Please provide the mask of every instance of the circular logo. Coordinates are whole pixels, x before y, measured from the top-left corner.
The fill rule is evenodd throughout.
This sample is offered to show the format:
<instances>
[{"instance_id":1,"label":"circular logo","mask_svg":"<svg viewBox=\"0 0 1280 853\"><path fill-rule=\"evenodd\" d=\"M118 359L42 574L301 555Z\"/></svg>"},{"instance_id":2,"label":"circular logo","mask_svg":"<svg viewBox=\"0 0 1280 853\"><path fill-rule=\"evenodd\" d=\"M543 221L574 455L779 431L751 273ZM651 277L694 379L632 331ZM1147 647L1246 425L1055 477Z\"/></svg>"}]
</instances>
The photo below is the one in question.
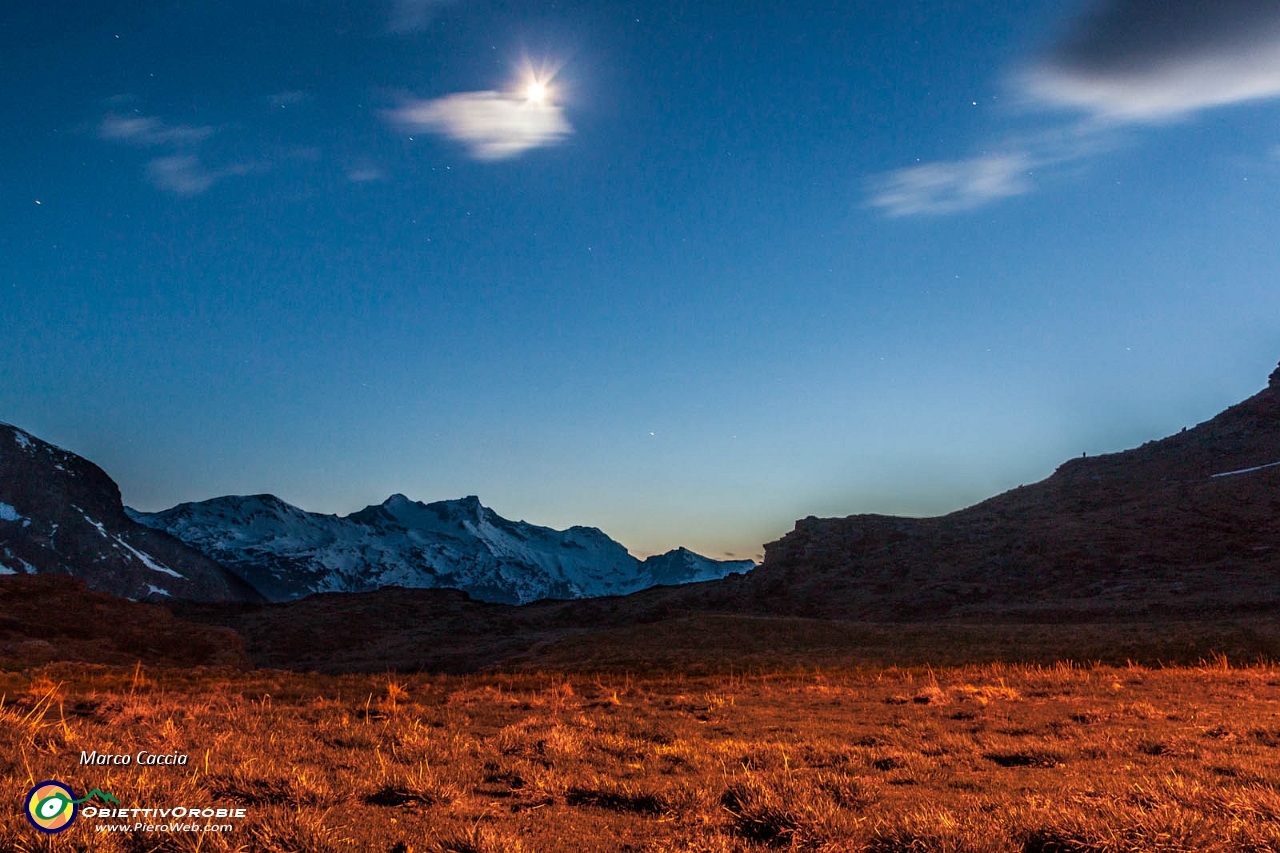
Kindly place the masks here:
<instances>
[{"instance_id":1,"label":"circular logo","mask_svg":"<svg viewBox=\"0 0 1280 853\"><path fill-rule=\"evenodd\" d=\"M26 798L25 811L28 819L35 828L46 833L58 833L69 827L76 817L77 809L73 792L66 786L59 782L51 780L43 782L31 789Z\"/></svg>"}]
</instances>

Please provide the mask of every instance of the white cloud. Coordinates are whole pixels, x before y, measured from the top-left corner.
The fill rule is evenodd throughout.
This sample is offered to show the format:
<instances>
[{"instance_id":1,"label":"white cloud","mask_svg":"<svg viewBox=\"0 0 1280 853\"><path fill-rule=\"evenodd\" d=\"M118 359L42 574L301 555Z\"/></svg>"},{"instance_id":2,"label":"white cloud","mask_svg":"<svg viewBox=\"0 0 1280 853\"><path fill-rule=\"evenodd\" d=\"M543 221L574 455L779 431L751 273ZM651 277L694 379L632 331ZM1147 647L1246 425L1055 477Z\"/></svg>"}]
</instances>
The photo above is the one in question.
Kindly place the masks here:
<instances>
[{"instance_id":1,"label":"white cloud","mask_svg":"<svg viewBox=\"0 0 1280 853\"><path fill-rule=\"evenodd\" d=\"M185 125L168 125L158 118L145 116L121 116L112 114L105 117L99 127L99 136L105 140L143 146L167 145L194 145L211 135L215 130L210 127L196 127Z\"/></svg>"},{"instance_id":2,"label":"white cloud","mask_svg":"<svg viewBox=\"0 0 1280 853\"><path fill-rule=\"evenodd\" d=\"M207 167L196 156L184 154L155 158L147 165L146 174L149 181L158 188L175 194L189 196L201 193L209 189L214 183L227 177L248 174L253 168L246 164L238 164L214 170Z\"/></svg>"},{"instance_id":3,"label":"white cloud","mask_svg":"<svg viewBox=\"0 0 1280 853\"><path fill-rule=\"evenodd\" d=\"M1280 96L1280 44L1226 60L1216 57L1200 57L1165 67L1117 72L1083 72L1051 66L1037 69L1025 75L1026 90L1045 102L1085 109L1103 118L1124 122L1149 122L1178 118L1203 109Z\"/></svg>"},{"instance_id":4,"label":"white cloud","mask_svg":"<svg viewBox=\"0 0 1280 853\"><path fill-rule=\"evenodd\" d=\"M1127 123L1167 120L1209 108L1280 97L1280 4L1270 0L1112 0L1079 19L1020 80L1027 93L1048 104L1082 109L1106 120Z\"/></svg>"},{"instance_id":5,"label":"white cloud","mask_svg":"<svg viewBox=\"0 0 1280 853\"><path fill-rule=\"evenodd\" d=\"M391 13L388 25L388 32L400 34L418 32L425 28L435 16L438 10L450 4L453 0L393 0Z\"/></svg>"},{"instance_id":6,"label":"white cloud","mask_svg":"<svg viewBox=\"0 0 1280 853\"><path fill-rule=\"evenodd\" d=\"M995 200L1024 194L1033 188L1027 173L1038 164L1030 154L1019 150L961 160L934 162L897 170L875 178L870 204L895 217L922 214L942 214L973 209Z\"/></svg>"},{"instance_id":7,"label":"white cloud","mask_svg":"<svg viewBox=\"0 0 1280 853\"><path fill-rule=\"evenodd\" d=\"M463 143L474 158L481 160L500 160L515 157L531 149L554 145L573 132L560 107L548 101L492 91L454 93L439 99L411 101L388 115L393 121L412 130L430 132Z\"/></svg>"}]
</instances>

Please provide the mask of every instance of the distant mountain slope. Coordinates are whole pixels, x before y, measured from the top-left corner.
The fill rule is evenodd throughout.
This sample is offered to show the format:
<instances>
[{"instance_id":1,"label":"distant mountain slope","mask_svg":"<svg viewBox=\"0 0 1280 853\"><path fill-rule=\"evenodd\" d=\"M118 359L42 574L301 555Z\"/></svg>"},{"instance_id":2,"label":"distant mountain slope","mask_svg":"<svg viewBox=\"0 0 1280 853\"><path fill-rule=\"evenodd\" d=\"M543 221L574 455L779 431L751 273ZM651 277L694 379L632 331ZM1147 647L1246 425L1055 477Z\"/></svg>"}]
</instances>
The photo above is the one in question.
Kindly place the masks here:
<instances>
[{"instance_id":1,"label":"distant mountain slope","mask_svg":"<svg viewBox=\"0 0 1280 853\"><path fill-rule=\"evenodd\" d=\"M138 522L169 533L237 572L271 601L285 601L320 592L363 592L389 586L462 589L478 600L521 604L543 598L578 598L623 594L653 586L715 579L754 568L752 561L715 561L681 549L640 561L595 527L574 527L561 531L503 518L473 497L425 504L399 495L344 517L306 512L271 495L222 497L178 506L158 513L127 512Z\"/></svg>"},{"instance_id":2,"label":"distant mountain slope","mask_svg":"<svg viewBox=\"0 0 1280 853\"><path fill-rule=\"evenodd\" d=\"M43 441L12 425L0 423L0 574L67 574L81 579L92 589L132 599L180 598L207 601L256 601L260 598L236 576L211 559L166 534L138 524L126 516L117 484L93 463Z\"/></svg>"},{"instance_id":3,"label":"distant mountain slope","mask_svg":"<svg viewBox=\"0 0 1280 853\"><path fill-rule=\"evenodd\" d=\"M174 602L162 597L143 602L130 601L98 591L89 590L83 580L58 573L33 574L0 575L0 669L12 671L57 661L74 661L132 667L136 663L158 667L229 666L244 668L250 665L242 638L232 629L195 623L175 617L170 609ZM226 605L201 604L207 608Z\"/></svg>"},{"instance_id":4,"label":"distant mountain slope","mask_svg":"<svg viewBox=\"0 0 1280 853\"><path fill-rule=\"evenodd\" d=\"M767 546L764 563L747 580L751 610L832 617L906 619L948 617L1052 619L1058 615L1246 612L1280 608L1280 464L1280 402L1280 372L1277 368L1265 390L1196 427L1124 452L1067 461L1049 478L942 517L917 519L872 515L800 520L793 532Z\"/></svg>"}]
</instances>

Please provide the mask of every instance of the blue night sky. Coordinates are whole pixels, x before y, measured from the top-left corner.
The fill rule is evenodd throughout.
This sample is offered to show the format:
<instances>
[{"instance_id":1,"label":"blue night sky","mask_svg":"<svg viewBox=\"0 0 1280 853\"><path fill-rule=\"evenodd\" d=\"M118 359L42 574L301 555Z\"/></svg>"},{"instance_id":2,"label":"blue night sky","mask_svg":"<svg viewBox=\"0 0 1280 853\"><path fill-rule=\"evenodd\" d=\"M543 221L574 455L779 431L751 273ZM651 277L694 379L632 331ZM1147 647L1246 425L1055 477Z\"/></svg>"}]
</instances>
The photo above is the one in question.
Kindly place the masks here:
<instances>
[{"instance_id":1,"label":"blue night sky","mask_svg":"<svg viewBox=\"0 0 1280 853\"><path fill-rule=\"evenodd\" d=\"M753 556L805 515L942 513L1048 474L1067 457L1121 450L1205 419L1261 388L1280 354L1280 6L1259 0L1117 0L1089 5L1030 0L957 3L477 2L302 0L18 2L0 9L0 80L6 112L0 149L0 417L96 461L120 483L126 503L146 511L223 494L274 493L309 510L346 513L400 492L425 501L475 494L504 516L552 526L597 525L641 556L683 544L711 556Z\"/></svg>"}]
</instances>

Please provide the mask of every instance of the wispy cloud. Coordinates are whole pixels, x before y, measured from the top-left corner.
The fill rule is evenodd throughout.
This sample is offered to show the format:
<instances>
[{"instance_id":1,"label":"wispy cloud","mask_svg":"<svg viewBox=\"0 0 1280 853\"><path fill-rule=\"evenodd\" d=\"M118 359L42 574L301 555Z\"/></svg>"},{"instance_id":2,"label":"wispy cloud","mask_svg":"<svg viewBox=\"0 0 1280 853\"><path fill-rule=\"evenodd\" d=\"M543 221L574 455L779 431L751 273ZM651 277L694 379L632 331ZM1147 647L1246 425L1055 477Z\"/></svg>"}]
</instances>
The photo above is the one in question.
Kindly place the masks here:
<instances>
[{"instance_id":1,"label":"wispy cloud","mask_svg":"<svg viewBox=\"0 0 1280 853\"><path fill-rule=\"evenodd\" d=\"M1085 119L1034 133L1006 136L995 151L957 160L928 162L875 176L869 183L869 205L878 208L888 216L937 215L972 210L997 201L1029 193L1036 189L1035 175L1071 164L1077 164L1117 146L1120 137L1112 127Z\"/></svg>"},{"instance_id":2,"label":"wispy cloud","mask_svg":"<svg viewBox=\"0 0 1280 853\"><path fill-rule=\"evenodd\" d=\"M121 115L112 112L104 117L98 127L98 137L106 141L143 148L169 148L169 153L153 157L146 165L144 172L147 181L159 189L179 195L188 196L202 193L224 178L248 173L255 169L251 164L237 163L215 168L208 166L201 157L200 148L217 131L213 127L170 124L155 116L135 115Z\"/></svg>"},{"instance_id":3,"label":"wispy cloud","mask_svg":"<svg viewBox=\"0 0 1280 853\"><path fill-rule=\"evenodd\" d=\"M1280 4L1270 0L1113 0L1078 20L1021 79L1027 93L1049 104L1083 109L1102 119L1125 123L1158 121L1184 116L1203 109L1280 96Z\"/></svg>"},{"instance_id":4,"label":"wispy cloud","mask_svg":"<svg viewBox=\"0 0 1280 853\"><path fill-rule=\"evenodd\" d=\"M421 31L430 23L440 9L451 4L454 0L393 0L388 25L388 33L403 34Z\"/></svg>"},{"instance_id":5,"label":"wispy cloud","mask_svg":"<svg viewBox=\"0 0 1280 853\"><path fill-rule=\"evenodd\" d=\"M475 159L492 161L513 158L531 149L558 144L573 131L560 107L552 102L492 91L454 93L439 99L410 101L387 115L394 123L411 130L434 133L464 144Z\"/></svg>"},{"instance_id":6,"label":"wispy cloud","mask_svg":"<svg viewBox=\"0 0 1280 853\"><path fill-rule=\"evenodd\" d=\"M213 185L218 178L202 164L197 157L189 155L176 155L153 159L147 166L147 177L158 188L183 195L193 195L203 192Z\"/></svg>"},{"instance_id":7,"label":"wispy cloud","mask_svg":"<svg viewBox=\"0 0 1280 853\"><path fill-rule=\"evenodd\" d=\"M348 169L346 176L349 181L353 183L365 183L383 180L386 174L379 168L371 164L359 164Z\"/></svg>"},{"instance_id":8,"label":"wispy cloud","mask_svg":"<svg viewBox=\"0 0 1280 853\"><path fill-rule=\"evenodd\" d=\"M973 209L995 200L1023 194L1033 189L1027 173L1036 165L1030 154L1022 150L945 162L933 162L893 171L874 179L870 204L895 217L922 214L941 214Z\"/></svg>"},{"instance_id":9,"label":"wispy cloud","mask_svg":"<svg viewBox=\"0 0 1280 853\"><path fill-rule=\"evenodd\" d=\"M226 177L244 175L253 170L249 164L236 164L218 169L209 169L197 156L182 154L156 158L148 163L146 170L147 179L157 188L181 195L195 195L206 191L218 181Z\"/></svg>"},{"instance_id":10,"label":"wispy cloud","mask_svg":"<svg viewBox=\"0 0 1280 853\"><path fill-rule=\"evenodd\" d=\"M100 123L98 131L100 137L105 140L147 147L161 145L172 145L185 146L197 144L214 133L214 128L205 126L169 125L154 116L122 116L109 113Z\"/></svg>"}]
</instances>

